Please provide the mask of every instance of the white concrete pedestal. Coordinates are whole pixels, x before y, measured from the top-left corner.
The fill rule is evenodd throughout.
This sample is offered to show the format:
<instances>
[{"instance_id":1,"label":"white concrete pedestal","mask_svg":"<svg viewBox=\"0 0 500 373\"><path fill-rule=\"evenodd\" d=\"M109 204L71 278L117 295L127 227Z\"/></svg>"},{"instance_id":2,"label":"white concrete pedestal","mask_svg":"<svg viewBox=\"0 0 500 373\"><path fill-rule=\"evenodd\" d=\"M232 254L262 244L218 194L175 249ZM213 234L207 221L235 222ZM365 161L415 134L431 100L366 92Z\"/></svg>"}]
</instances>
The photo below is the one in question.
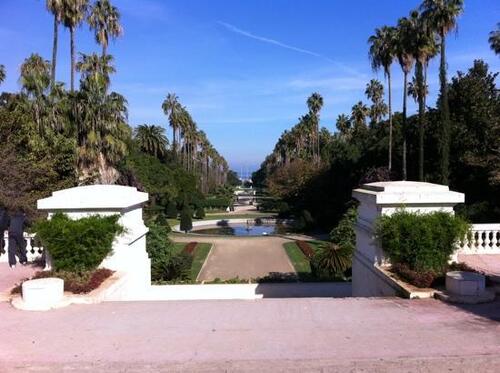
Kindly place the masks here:
<instances>
[{"instance_id":1,"label":"white concrete pedestal","mask_svg":"<svg viewBox=\"0 0 500 373\"><path fill-rule=\"evenodd\" d=\"M477 273L472 272L460 271L454 271L446 273L446 290L451 293L456 295L471 296L476 296L484 292L485 288L485 276Z\"/></svg>"},{"instance_id":2,"label":"white concrete pedestal","mask_svg":"<svg viewBox=\"0 0 500 373\"><path fill-rule=\"evenodd\" d=\"M64 280L57 278L43 278L39 279L36 279L23 282L22 287L22 299L24 303L24 308L31 310L47 310L55 307L62 301L64 293Z\"/></svg>"}]
</instances>

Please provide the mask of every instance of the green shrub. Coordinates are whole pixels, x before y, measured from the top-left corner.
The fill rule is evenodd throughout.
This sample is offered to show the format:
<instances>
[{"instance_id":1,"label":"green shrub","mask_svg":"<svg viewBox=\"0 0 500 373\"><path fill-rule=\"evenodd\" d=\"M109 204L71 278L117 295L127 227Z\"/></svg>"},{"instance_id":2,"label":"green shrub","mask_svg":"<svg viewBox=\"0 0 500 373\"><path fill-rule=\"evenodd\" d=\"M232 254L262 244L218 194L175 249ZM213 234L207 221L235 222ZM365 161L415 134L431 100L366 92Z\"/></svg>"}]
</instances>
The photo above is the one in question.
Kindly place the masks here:
<instances>
[{"instance_id":1,"label":"green shrub","mask_svg":"<svg viewBox=\"0 0 500 373\"><path fill-rule=\"evenodd\" d=\"M419 271L432 271L438 273L445 271L451 255L454 251L456 242L464 238L469 230L469 225L463 218L444 212L435 212L428 214L420 214L401 210L390 216L383 216L376 222L376 235L392 264L407 264L410 270Z\"/></svg>"},{"instance_id":2,"label":"green shrub","mask_svg":"<svg viewBox=\"0 0 500 373\"><path fill-rule=\"evenodd\" d=\"M342 277L344 277L344 272L352 267L352 250L348 247L341 248L335 244L331 243L323 244L320 249L312 258L310 263L312 272L315 277L319 279L332 279Z\"/></svg>"},{"instance_id":3,"label":"green shrub","mask_svg":"<svg viewBox=\"0 0 500 373\"><path fill-rule=\"evenodd\" d=\"M182 210L180 218L180 230L185 232L189 232L192 228L192 213L190 209L186 207Z\"/></svg>"},{"instance_id":4,"label":"green shrub","mask_svg":"<svg viewBox=\"0 0 500 373\"><path fill-rule=\"evenodd\" d=\"M354 251L356 243L355 229L354 229L357 218L357 208L350 208L343 216L336 227L330 232L330 238L332 242L342 248L347 247Z\"/></svg>"},{"instance_id":5,"label":"green shrub","mask_svg":"<svg viewBox=\"0 0 500 373\"><path fill-rule=\"evenodd\" d=\"M164 226L153 223L148 224L149 230L147 238L147 251L151 261L151 277L152 281L161 281L182 280L189 279L192 262L192 256L186 253L175 253L175 247L168 237L168 229Z\"/></svg>"},{"instance_id":6,"label":"green shrub","mask_svg":"<svg viewBox=\"0 0 500 373\"><path fill-rule=\"evenodd\" d=\"M177 218L178 214L178 212L177 207L175 202L169 202L166 208L166 210L165 212L167 217L170 218Z\"/></svg>"},{"instance_id":7,"label":"green shrub","mask_svg":"<svg viewBox=\"0 0 500 373\"><path fill-rule=\"evenodd\" d=\"M197 208L195 214L195 218L198 219L203 219L205 216L205 212L204 208L200 206L200 207Z\"/></svg>"},{"instance_id":8,"label":"green shrub","mask_svg":"<svg viewBox=\"0 0 500 373\"><path fill-rule=\"evenodd\" d=\"M105 216L91 216L76 220L72 220L62 213L55 213L50 220L43 220L36 224L35 230L43 246L49 251L53 261L53 268L57 271L80 272L93 270L97 268L101 263L112 251L112 243L116 235L122 233L123 229L118 223L119 215Z\"/></svg>"}]
</instances>

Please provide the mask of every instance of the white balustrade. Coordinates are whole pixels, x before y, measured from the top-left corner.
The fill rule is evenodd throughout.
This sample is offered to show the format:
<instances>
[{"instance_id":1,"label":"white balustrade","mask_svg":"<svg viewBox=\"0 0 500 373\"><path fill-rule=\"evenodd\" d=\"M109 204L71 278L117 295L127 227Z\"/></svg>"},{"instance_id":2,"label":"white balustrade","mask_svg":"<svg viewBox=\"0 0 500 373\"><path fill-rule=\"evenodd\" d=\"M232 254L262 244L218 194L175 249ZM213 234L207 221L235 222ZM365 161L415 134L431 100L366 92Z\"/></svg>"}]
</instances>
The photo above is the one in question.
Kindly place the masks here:
<instances>
[{"instance_id":1,"label":"white balustrade","mask_svg":"<svg viewBox=\"0 0 500 373\"><path fill-rule=\"evenodd\" d=\"M35 235L30 233L24 232L23 236L25 240L26 244L26 255L29 262L31 262L41 257L43 253L43 248L35 245L34 239ZM5 231L3 237L0 238L4 240L4 253L0 253L0 262L8 262L8 248L9 244L8 233L9 232Z\"/></svg>"},{"instance_id":2,"label":"white balustrade","mask_svg":"<svg viewBox=\"0 0 500 373\"><path fill-rule=\"evenodd\" d=\"M473 224L471 230L470 236L458 244L458 249L456 254L500 254L500 224Z\"/></svg>"}]
</instances>

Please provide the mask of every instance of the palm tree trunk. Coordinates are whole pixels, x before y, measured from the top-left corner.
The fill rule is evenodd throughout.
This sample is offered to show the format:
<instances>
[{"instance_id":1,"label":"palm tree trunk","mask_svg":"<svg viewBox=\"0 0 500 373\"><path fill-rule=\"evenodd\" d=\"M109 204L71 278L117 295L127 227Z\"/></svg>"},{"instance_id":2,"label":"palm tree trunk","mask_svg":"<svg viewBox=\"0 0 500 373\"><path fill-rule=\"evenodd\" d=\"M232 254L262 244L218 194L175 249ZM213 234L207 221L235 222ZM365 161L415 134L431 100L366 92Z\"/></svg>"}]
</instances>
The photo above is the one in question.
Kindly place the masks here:
<instances>
[{"instance_id":1,"label":"palm tree trunk","mask_svg":"<svg viewBox=\"0 0 500 373\"><path fill-rule=\"evenodd\" d=\"M54 26L53 43L51 71L51 88L53 89L55 85L56 63L57 56L58 36L58 20L56 15L54 15Z\"/></svg>"},{"instance_id":2,"label":"palm tree trunk","mask_svg":"<svg viewBox=\"0 0 500 373\"><path fill-rule=\"evenodd\" d=\"M402 170L402 174L403 180L407 180L407 132L407 123L406 125L407 117L407 76L408 72L404 71L404 77L403 100L403 118L402 123L403 137L403 141Z\"/></svg>"},{"instance_id":3,"label":"palm tree trunk","mask_svg":"<svg viewBox=\"0 0 500 373\"><path fill-rule=\"evenodd\" d=\"M392 96L391 81L391 77L390 66L387 71L388 87L388 99L389 121L389 153L388 168L390 172L392 168L392 154L393 132L392 111Z\"/></svg>"},{"instance_id":4,"label":"palm tree trunk","mask_svg":"<svg viewBox=\"0 0 500 373\"><path fill-rule=\"evenodd\" d=\"M70 89L72 93L74 90L74 85L75 65L75 41L74 28L72 25L70 28L70 43L71 63L71 68Z\"/></svg>"},{"instance_id":5,"label":"palm tree trunk","mask_svg":"<svg viewBox=\"0 0 500 373\"><path fill-rule=\"evenodd\" d=\"M419 133L419 181L424 181L424 119L425 111L424 100L425 90L423 74L423 63L417 60L416 65L416 76L417 80L418 100L418 111Z\"/></svg>"},{"instance_id":6,"label":"palm tree trunk","mask_svg":"<svg viewBox=\"0 0 500 373\"><path fill-rule=\"evenodd\" d=\"M445 47L445 33L442 29L440 33L441 43L441 48L440 71L439 75L440 79L440 89L441 93L440 102L441 131L440 142L440 164L441 182L446 185L448 184L449 170L450 133L449 112L447 89L446 64Z\"/></svg>"},{"instance_id":7,"label":"palm tree trunk","mask_svg":"<svg viewBox=\"0 0 500 373\"><path fill-rule=\"evenodd\" d=\"M102 57L105 57L107 53L107 47L104 43L102 46Z\"/></svg>"}]
</instances>

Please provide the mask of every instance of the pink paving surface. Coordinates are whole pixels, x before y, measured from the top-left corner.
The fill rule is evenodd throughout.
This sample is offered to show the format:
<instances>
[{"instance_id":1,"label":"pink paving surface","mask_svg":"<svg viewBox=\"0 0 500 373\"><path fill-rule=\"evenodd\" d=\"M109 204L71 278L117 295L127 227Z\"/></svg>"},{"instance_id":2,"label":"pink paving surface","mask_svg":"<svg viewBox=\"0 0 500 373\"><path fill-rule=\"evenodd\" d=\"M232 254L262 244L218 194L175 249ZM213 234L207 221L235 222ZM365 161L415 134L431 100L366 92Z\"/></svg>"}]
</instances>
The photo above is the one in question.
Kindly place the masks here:
<instances>
[{"instance_id":1,"label":"pink paving surface","mask_svg":"<svg viewBox=\"0 0 500 373\"><path fill-rule=\"evenodd\" d=\"M23 266L19 264L16 265L16 268L12 269L9 267L8 263L0 263L0 293L4 293L8 291L22 280L30 277L41 268L35 268L30 265L26 266Z\"/></svg>"},{"instance_id":2,"label":"pink paving surface","mask_svg":"<svg viewBox=\"0 0 500 373\"><path fill-rule=\"evenodd\" d=\"M48 312L25 312L16 310L6 303L0 303L0 371L125 371L129 372L178 371L355 371L352 367L366 372L435 371L500 371L500 302L459 308L433 300L406 300L394 298L376 299L267 299L255 301L212 301L122 302L72 306L67 308Z\"/></svg>"},{"instance_id":3,"label":"pink paving surface","mask_svg":"<svg viewBox=\"0 0 500 373\"><path fill-rule=\"evenodd\" d=\"M466 264L470 267L475 269L488 275L496 276L500 278L500 254L473 254L469 255L458 255L458 261Z\"/></svg>"}]
</instances>

